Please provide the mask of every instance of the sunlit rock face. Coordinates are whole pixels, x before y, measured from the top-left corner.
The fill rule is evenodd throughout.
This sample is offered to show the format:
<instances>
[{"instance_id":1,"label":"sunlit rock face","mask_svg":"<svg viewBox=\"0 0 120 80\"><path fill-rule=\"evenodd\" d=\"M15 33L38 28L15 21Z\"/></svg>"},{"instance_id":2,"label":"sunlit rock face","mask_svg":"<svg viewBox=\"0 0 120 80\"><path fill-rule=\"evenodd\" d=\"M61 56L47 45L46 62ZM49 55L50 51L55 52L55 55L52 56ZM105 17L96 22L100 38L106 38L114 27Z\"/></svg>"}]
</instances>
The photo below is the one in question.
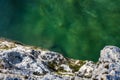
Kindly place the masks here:
<instances>
[{"instance_id":1,"label":"sunlit rock face","mask_svg":"<svg viewBox=\"0 0 120 80\"><path fill-rule=\"evenodd\" d=\"M112 46L106 46L101 52L99 60L97 63L95 63L91 61L87 61L77 60L66 58L62 55L56 52L54 52L36 47L32 46L28 46L17 42L3 39L0 39L0 80L119 80L120 78L120 50L118 47Z\"/></svg>"}]
</instances>

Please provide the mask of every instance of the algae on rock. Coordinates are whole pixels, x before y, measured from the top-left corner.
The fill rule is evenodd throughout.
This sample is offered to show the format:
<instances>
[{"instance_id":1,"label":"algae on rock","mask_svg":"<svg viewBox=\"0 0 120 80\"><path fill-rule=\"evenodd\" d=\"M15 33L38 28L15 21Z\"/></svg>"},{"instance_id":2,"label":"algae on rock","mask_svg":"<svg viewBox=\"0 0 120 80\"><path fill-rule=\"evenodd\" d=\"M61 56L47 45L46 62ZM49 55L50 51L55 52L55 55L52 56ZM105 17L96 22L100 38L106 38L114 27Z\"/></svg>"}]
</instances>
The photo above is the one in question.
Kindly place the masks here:
<instances>
[{"instance_id":1,"label":"algae on rock","mask_svg":"<svg viewBox=\"0 0 120 80\"><path fill-rule=\"evenodd\" d=\"M120 48L113 46L106 46L101 52L99 60L97 63L90 61L74 60L76 59L65 58L63 55L56 52L51 51L43 49L37 47L19 44L19 43L12 41L0 39L0 79L9 80L13 79L24 80L34 80L32 79L39 80L55 80L53 79L60 80L116 80L120 79Z\"/></svg>"}]
</instances>

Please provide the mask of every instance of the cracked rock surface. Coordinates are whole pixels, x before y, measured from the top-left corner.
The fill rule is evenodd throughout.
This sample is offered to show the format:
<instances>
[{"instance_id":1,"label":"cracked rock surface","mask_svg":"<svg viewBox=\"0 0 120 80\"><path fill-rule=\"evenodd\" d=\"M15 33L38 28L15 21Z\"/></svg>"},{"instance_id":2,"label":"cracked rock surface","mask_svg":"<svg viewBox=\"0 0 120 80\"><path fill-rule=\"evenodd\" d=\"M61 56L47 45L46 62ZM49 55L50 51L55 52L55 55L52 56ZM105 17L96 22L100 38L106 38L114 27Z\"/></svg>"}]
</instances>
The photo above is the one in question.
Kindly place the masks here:
<instances>
[{"instance_id":1,"label":"cracked rock surface","mask_svg":"<svg viewBox=\"0 0 120 80\"><path fill-rule=\"evenodd\" d=\"M87 61L77 60L66 58L61 54L47 50L32 46L23 45L23 44L13 41L2 39L0 39L0 80L120 80L120 48L119 48L115 46L107 46L101 50L99 61L96 63L95 63L91 61Z\"/></svg>"}]
</instances>

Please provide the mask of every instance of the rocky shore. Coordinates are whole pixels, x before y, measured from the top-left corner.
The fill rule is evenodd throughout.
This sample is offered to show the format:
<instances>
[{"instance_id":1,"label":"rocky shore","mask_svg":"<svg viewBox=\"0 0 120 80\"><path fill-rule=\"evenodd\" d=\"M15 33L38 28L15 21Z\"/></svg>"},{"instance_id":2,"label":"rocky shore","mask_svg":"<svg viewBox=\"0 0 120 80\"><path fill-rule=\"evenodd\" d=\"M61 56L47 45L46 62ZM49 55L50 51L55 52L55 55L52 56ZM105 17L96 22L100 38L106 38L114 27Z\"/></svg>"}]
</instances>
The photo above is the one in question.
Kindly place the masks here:
<instances>
[{"instance_id":1,"label":"rocky shore","mask_svg":"<svg viewBox=\"0 0 120 80\"><path fill-rule=\"evenodd\" d=\"M95 63L91 61L87 61L77 60L66 58L61 54L56 52L51 51L36 47L32 46L24 45L20 43L13 41L2 39L0 39L0 80L120 80L120 48L119 48L115 46L107 46L102 49L104 50L101 50L99 61L96 63Z\"/></svg>"}]
</instances>

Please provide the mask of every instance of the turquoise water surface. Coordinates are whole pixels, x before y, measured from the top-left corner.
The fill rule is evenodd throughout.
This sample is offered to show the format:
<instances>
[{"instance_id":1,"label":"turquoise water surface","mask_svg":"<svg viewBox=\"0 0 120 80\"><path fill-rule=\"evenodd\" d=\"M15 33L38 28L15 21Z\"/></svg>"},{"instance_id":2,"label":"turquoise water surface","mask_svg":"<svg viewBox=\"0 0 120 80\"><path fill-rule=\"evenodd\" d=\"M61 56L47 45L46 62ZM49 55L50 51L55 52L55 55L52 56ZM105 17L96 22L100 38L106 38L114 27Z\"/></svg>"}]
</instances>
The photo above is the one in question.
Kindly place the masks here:
<instances>
[{"instance_id":1,"label":"turquoise water surface","mask_svg":"<svg viewBox=\"0 0 120 80\"><path fill-rule=\"evenodd\" d=\"M84 59L90 60L97 61L99 56L100 50L106 45L115 45L119 47L120 47L120 0L0 0L0 37L2 37L19 41L29 45L33 45L38 46L45 48L62 53L66 56L72 58L86 60Z\"/></svg>"}]
</instances>

